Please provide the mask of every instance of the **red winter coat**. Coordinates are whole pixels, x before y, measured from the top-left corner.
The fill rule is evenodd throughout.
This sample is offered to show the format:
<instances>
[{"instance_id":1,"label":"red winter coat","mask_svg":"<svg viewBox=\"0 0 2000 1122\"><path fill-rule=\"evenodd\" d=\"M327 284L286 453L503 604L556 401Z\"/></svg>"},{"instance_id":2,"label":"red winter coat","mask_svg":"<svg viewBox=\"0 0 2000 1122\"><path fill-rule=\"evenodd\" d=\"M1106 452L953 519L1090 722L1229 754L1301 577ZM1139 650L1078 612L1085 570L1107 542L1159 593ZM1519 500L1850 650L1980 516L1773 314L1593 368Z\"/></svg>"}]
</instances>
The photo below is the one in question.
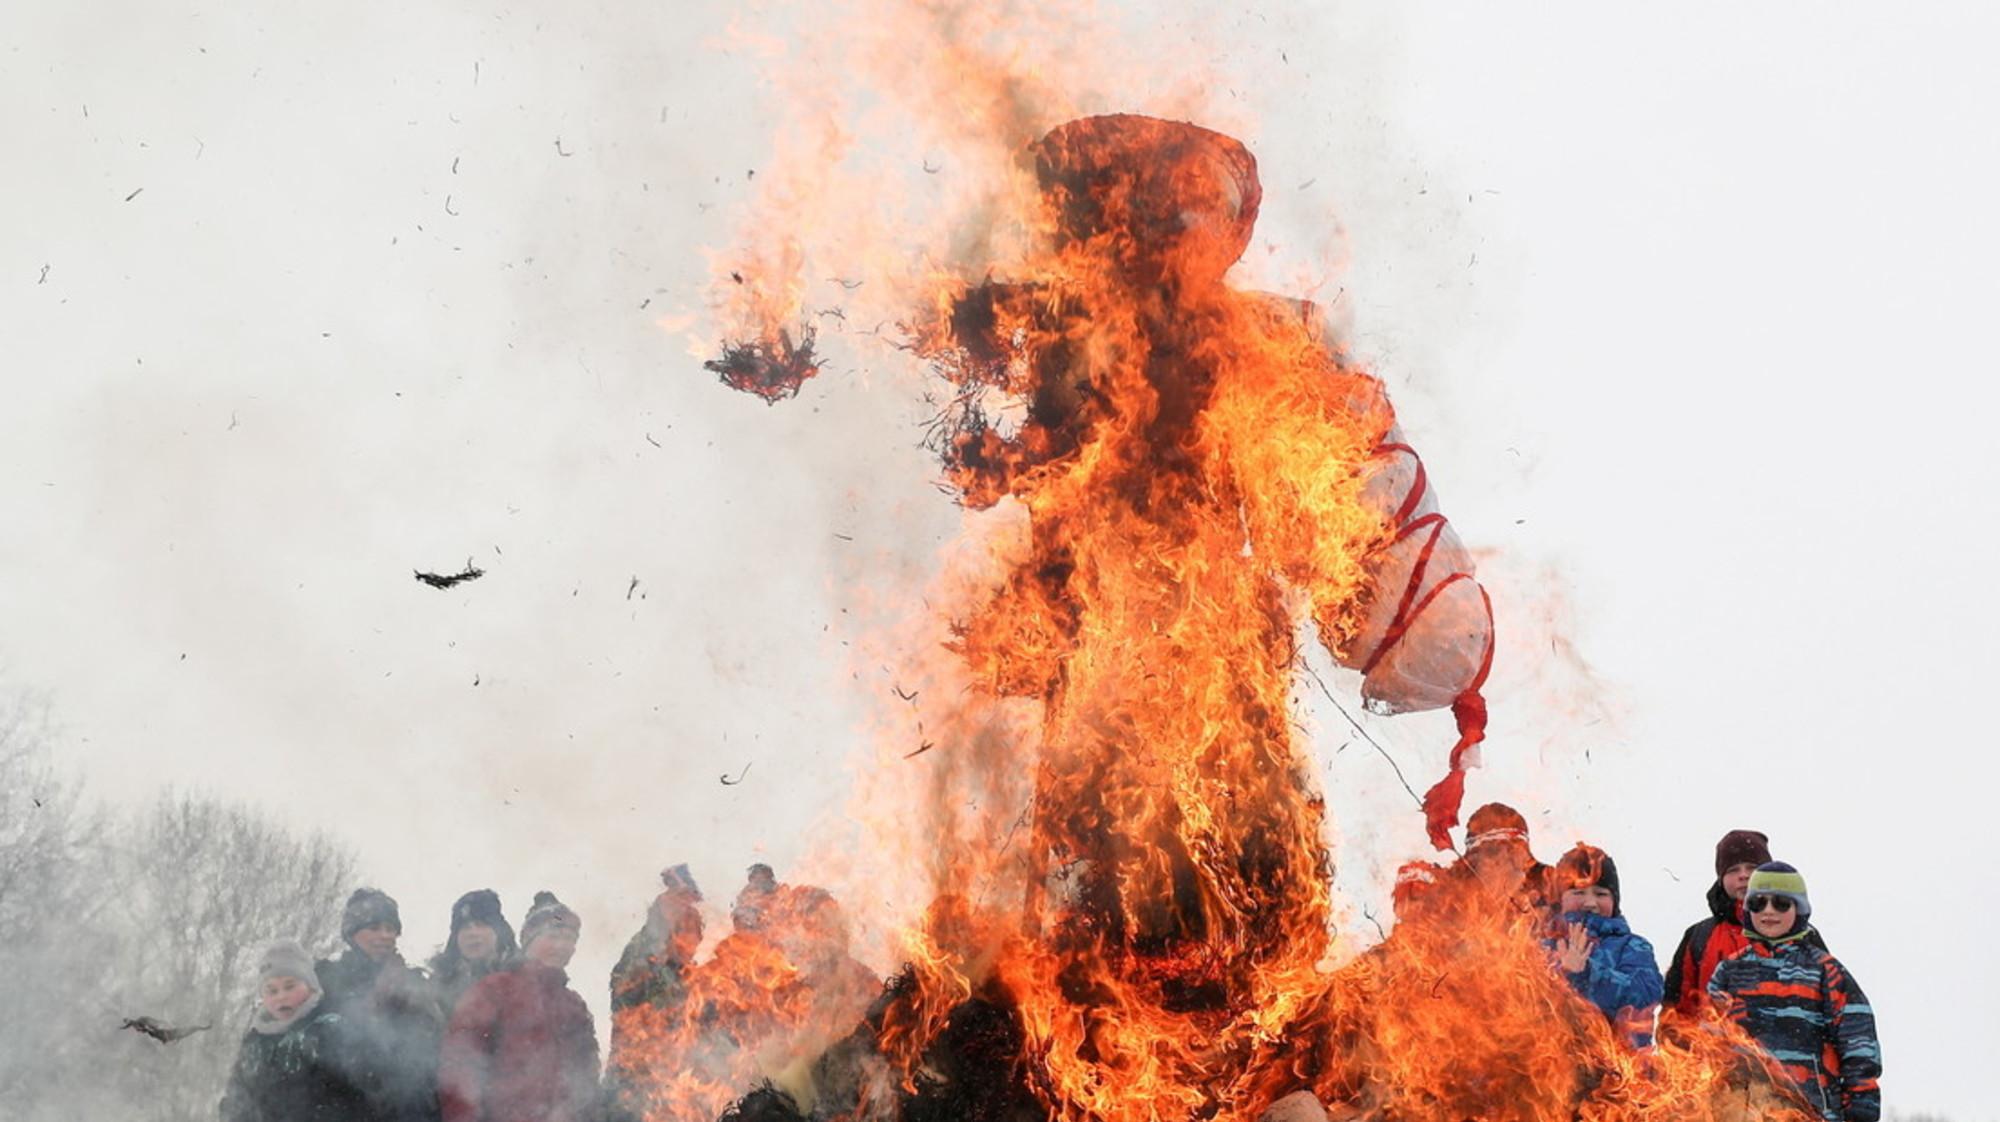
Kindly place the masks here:
<instances>
[{"instance_id":1,"label":"red winter coat","mask_svg":"<svg viewBox=\"0 0 2000 1122\"><path fill-rule=\"evenodd\" d=\"M1708 1000L1707 986L1720 963L1734 956L1749 944L1739 902L1729 897L1718 879L1706 893L1711 915L1687 930L1675 952L1664 981L1663 1008L1693 1017ZM1824 942L1815 931L1805 939L1811 945L1825 951Z\"/></svg>"},{"instance_id":2,"label":"red winter coat","mask_svg":"<svg viewBox=\"0 0 2000 1122\"><path fill-rule=\"evenodd\" d=\"M598 1104L598 1049L591 1016L582 999L568 987L566 973L531 961L524 961L480 980L462 999L447 1030L440 1061L440 1090L444 1122L594 1122Z\"/></svg>"}]
</instances>

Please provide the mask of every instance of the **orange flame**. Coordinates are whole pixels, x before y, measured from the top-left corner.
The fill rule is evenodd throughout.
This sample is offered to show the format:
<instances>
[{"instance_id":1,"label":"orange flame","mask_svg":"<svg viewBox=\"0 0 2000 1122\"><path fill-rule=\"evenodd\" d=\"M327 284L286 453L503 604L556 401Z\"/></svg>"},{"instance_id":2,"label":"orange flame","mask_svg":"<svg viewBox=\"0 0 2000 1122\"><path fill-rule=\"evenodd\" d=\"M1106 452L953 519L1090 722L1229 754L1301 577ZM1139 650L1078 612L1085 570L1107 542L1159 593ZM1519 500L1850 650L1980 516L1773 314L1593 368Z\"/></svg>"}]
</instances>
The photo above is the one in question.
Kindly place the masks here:
<instances>
[{"instance_id":1,"label":"orange flame","mask_svg":"<svg viewBox=\"0 0 2000 1122\"><path fill-rule=\"evenodd\" d=\"M822 889L781 884L758 905L755 925L746 924L721 940L707 959L684 972L684 991L635 1002L615 1011L609 1080L623 1110L651 1122L715 1118L749 1088L819 1054L830 1042L829 1025L843 1032L857 1021L881 988L873 975L847 954L848 932L839 908Z\"/></svg>"},{"instance_id":2,"label":"orange flame","mask_svg":"<svg viewBox=\"0 0 2000 1122\"><path fill-rule=\"evenodd\" d=\"M939 692L930 798L932 907L904 940L909 976L862 1026L890 1084L823 1107L856 1119L895 1119L901 1098L940 1081L931 1052L969 1002L996 1004L1019 1024L1019 1074L1047 1118L1073 1122L1249 1121L1286 1093L1309 1088L1344 1118L1532 1121L1804 1118L1728 1028L1681 1025L1648 1053L1629 1052L1605 1017L1573 995L1539 947L1536 909L1454 867L1374 951L1331 971L1331 876L1323 802L1291 723L1296 633L1308 620L1377 712L1453 708L1462 735L1424 808L1442 849L1484 724L1483 684L1492 654L1491 610L1378 381L1341 351L1309 303L1231 288L1222 278L1248 245L1261 197L1253 158L1239 142L1200 127L1133 115L1079 118L1025 147L1024 106L1071 108L1017 57L965 52L994 29L953 4L913 4L957 63L924 78L978 140L964 149L994 184L975 208L991 233L954 260L898 256L892 232L865 216L827 214L844 195L787 189L777 268L722 288L744 382L798 388L754 360L800 336L812 269L850 268L876 286L839 303L850 317L906 325L900 340L944 380L949 396L935 434L948 479L970 509L1008 508L1027 523L1023 548L996 554L988 598L958 607L940 680L969 687ZM818 1024L794 962L762 941L725 944L690 984L689 1015L650 1032L666 1057L661 1119L706 1117L774 1064L749 1062L765 1029ZM1029 807L1005 841L953 826L963 794L951 777L1024 773ZM718 1031L735 1047L717 1064L700 1039ZM845 267L815 255L831 245L849 253Z\"/></svg>"}]
</instances>

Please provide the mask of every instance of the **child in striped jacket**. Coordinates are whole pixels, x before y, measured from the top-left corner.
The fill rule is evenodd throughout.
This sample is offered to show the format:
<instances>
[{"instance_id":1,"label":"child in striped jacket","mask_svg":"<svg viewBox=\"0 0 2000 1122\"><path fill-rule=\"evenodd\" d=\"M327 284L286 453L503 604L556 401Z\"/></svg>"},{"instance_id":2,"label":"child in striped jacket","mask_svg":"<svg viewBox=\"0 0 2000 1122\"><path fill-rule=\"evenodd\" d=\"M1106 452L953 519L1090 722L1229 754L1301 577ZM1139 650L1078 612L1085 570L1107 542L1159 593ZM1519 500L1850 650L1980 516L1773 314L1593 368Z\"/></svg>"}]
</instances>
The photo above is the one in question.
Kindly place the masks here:
<instances>
[{"instance_id":1,"label":"child in striped jacket","mask_svg":"<svg viewBox=\"0 0 2000 1122\"><path fill-rule=\"evenodd\" d=\"M1752 876L1745 897L1748 945L1718 966L1707 988L1728 1018L1742 1027L1791 1077L1812 1107L1828 1122L1877 1122L1880 1116L1881 1052L1869 1000L1836 958L1808 942L1811 908L1803 876L1789 864L1773 861L1761 865Z\"/></svg>"}]
</instances>

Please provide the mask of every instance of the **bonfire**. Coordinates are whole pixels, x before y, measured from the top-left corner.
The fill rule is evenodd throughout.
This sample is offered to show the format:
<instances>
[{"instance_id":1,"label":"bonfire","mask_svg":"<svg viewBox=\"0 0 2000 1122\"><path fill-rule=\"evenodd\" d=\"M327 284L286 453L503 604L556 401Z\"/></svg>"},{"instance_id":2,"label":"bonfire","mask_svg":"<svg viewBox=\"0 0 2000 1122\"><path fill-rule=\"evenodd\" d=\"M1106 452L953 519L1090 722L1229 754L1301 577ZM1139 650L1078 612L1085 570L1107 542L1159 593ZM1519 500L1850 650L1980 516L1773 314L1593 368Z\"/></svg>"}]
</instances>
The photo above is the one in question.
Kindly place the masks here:
<instances>
[{"instance_id":1,"label":"bonfire","mask_svg":"<svg viewBox=\"0 0 2000 1122\"><path fill-rule=\"evenodd\" d=\"M657 1027L670 1087L648 1119L739 1118L1076 1122L1252 1122L1263 1117L1404 1120L1682 1120L1804 1117L1744 1042L1713 1022L1665 1026L1659 1046L1636 1054L1549 967L1534 906L1457 865L1405 905L1386 941L1335 968L1326 812L1290 710L1302 623L1360 680L1363 702L1378 713L1450 708L1460 734L1422 808L1432 842L1445 849L1485 725L1484 685L1494 650L1491 605L1377 379L1344 351L1310 302L1229 287L1223 276L1248 246L1261 195L1254 158L1237 140L1191 124L1121 114L1070 121L1030 146L1041 241L1002 273L940 279L909 321L904 342L950 388L936 434L946 479L968 509L1013 505L1029 526L1025 546L1003 557L985 602L956 608L948 651L968 689L956 696L960 735L931 754L975 753L1032 778L1019 840L938 838L936 900L905 940L906 965L873 1004L780 1064L718 1066L698 1043L742 1020L746 999L763 1009L748 1044L812 1020L804 970L768 942L708 964L711 996ZM767 323L713 366L730 384L775 401L814 373L791 325ZM1026 706L1027 726L988 719Z\"/></svg>"}]
</instances>

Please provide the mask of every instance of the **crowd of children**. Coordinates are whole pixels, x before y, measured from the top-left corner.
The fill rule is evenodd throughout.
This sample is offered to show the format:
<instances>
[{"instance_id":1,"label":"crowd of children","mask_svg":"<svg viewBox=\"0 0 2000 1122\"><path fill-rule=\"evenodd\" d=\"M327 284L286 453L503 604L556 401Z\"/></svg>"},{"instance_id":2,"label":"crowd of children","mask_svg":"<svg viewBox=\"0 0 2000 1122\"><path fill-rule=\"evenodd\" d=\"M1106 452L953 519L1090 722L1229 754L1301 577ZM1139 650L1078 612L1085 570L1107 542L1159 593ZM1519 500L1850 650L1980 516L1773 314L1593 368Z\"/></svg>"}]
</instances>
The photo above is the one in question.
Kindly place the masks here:
<instances>
[{"instance_id":1,"label":"crowd of children","mask_svg":"<svg viewBox=\"0 0 2000 1122\"><path fill-rule=\"evenodd\" d=\"M1511 807L1496 803L1481 807L1469 818L1462 862L1446 869L1420 861L1403 867L1397 890L1398 913L1419 907L1439 884L1458 877L1492 897L1508 899L1535 915L1552 970L1602 1013L1632 1049L1650 1048L1656 1027L1672 1019L1695 1025L1706 1016L1735 1023L1784 1072L1812 1110L1829 1122L1878 1122L1881 1051L1868 1000L1813 927L1804 878L1794 866L1773 859L1766 834L1750 830L1730 830L1715 845L1715 882L1706 893L1710 916L1687 928L1662 978L1651 943L1634 932L1624 917L1617 866L1608 853L1580 843L1550 867L1533 858L1525 819Z\"/></svg>"},{"instance_id":2,"label":"crowd of children","mask_svg":"<svg viewBox=\"0 0 2000 1122\"><path fill-rule=\"evenodd\" d=\"M424 970L407 965L396 950L403 927L395 900L365 887L352 894L343 913L341 955L315 963L297 943L278 943L261 957L256 1005L220 1108L224 1122L595 1122L628 1118L620 1092L644 1063L614 1030L612 1065L602 1074L592 1017L565 972L580 934L580 917L549 893L538 893L516 936L492 890L470 891L452 906L449 939ZM1878 1122L1881 1056L1868 999L1816 932L1804 877L1790 864L1773 860L1765 834L1735 829L1717 842L1708 916L1686 930L1663 979L1651 944L1625 920L1616 862L1597 847L1579 844L1550 867L1533 858L1523 816L1502 804L1488 804L1471 816L1461 864L1406 866L1397 889L1398 912L1414 908L1441 878L1467 878L1478 890L1522 904L1537 917L1550 967L1634 1049L1649 1048L1660 1019L1736 1024L1789 1078L1810 1108L1829 1122ZM662 872L663 891L611 976L613 1013L638 1005L674 1006L686 997L684 979L701 939L700 895L684 865ZM834 906L822 890L780 887L768 866L756 865L731 912L737 938L757 939L782 893L797 893L806 908L831 916ZM876 981L846 954L844 927L835 919L811 927L841 932L821 950L799 955L859 994Z\"/></svg>"},{"instance_id":3,"label":"crowd of children","mask_svg":"<svg viewBox=\"0 0 2000 1122\"><path fill-rule=\"evenodd\" d=\"M276 943L260 958L256 1003L220 1104L222 1122L639 1122L656 1063L657 1040L636 1040L620 1029L659 1022L620 1016L647 1010L669 1019L683 1014L695 952L701 943L700 892L684 864L662 871L663 890L611 974L612 1062L601 1065L594 1019L566 973L581 931L581 918L549 892L538 893L516 933L491 889L469 891L451 907L449 938L423 970L407 964L397 949L404 929L396 900L375 888L356 889L344 907L338 957L315 962L297 942ZM853 1016L880 992L880 981L846 953L847 930L836 903L822 888L780 884L768 865L754 865L730 912L733 931L717 949L761 958L818 998Z\"/></svg>"},{"instance_id":4,"label":"crowd of children","mask_svg":"<svg viewBox=\"0 0 2000 1122\"><path fill-rule=\"evenodd\" d=\"M574 952L581 925L578 915L546 891L537 895L522 924L519 941L490 889L465 894L451 909L451 937L426 971L407 965L396 949L403 927L395 900L377 889L362 888L349 897L342 919L343 953L315 963L298 943L278 943L261 957L258 1002L221 1104L223 1122L593 1122L598 1116L598 1046L591 1015L563 972Z\"/></svg>"}]
</instances>

